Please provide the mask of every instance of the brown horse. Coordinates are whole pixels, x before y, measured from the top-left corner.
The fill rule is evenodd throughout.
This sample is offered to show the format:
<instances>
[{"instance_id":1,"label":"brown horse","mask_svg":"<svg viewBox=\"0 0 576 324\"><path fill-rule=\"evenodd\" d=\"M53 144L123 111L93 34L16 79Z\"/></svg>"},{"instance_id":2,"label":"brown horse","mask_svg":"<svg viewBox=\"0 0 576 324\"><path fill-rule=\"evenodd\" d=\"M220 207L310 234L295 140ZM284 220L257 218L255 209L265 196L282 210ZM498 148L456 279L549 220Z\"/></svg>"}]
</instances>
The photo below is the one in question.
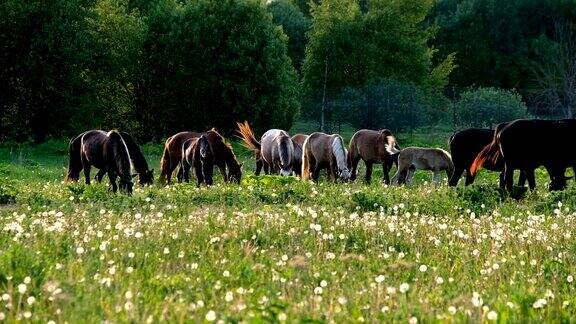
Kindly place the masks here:
<instances>
[{"instance_id":1,"label":"brown horse","mask_svg":"<svg viewBox=\"0 0 576 324\"><path fill-rule=\"evenodd\" d=\"M71 141L69 147L69 163L67 181L77 181L79 178L79 173L84 169L85 180L86 184L90 184L90 175L92 165L108 174L112 191L116 193L118 187L115 180L118 176L120 190L131 194L133 185L132 181L130 159L129 151L120 133L114 130L107 133L99 130L94 130L85 132L80 135L80 146L76 145L76 138Z\"/></svg>"},{"instance_id":2,"label":"brown horse","mask_svg":"<svg viewBox=\"0 0 576 324\"><path fill-rule=\"evenodd\" d=\"M291 137L294 146L293 163L293 170L296 175L301 176L302 158L302 149L304 142L308 136L309 135L301 134L297 134Z\"/></svg>"},{"instance_id":3,"label":"brown horse","mask_svg":"<svg viewBox=\"0 0 576 324\"><path fill-rule=\"evenodd\" d=\"M224 180L232 182L239 183L241 179L242 173L241 169L242 164L238 162L232 148L214 128L205 133L212 149L214 160L214 164L219 168ZM189 132L180 132L168 138L165 143L163 154L161 160L161 171L160 180L166 183L170 183L172 174L182 161L182 146L187 139L194 138L199 138L203 133ZM180 177L183 170L178 171ZM228 168L228 175L226 170Z\"/></svg>"},{"instance_id":4,"label":"brown horse","mask_svg":"<svg viewBox=\"0 0 576 324\"><path fill-rule=\"evenodd\" d=\"M398 184L410 184L415 171L418 169L433 171L434 175L433 179L436 184L438 184L440 179L440 172L445 170L449 180L454 172L454 165L452 161L451 156L447 151L439 148L431 148L409 147L399 152L398 159L398 172L393 176L393 181L397 181Z\"/></svg>"},{"instance_id":5,"label":"brown horse","mask_svg":"<svg viewBox=\"0 0 576 324\"><path fill-rule=\"evenodd\" d=\"M213 153L207 138L204 134L197 138L191 138L184 142L182 149L182 159L180 168L183 170L182 177L179 181L184 181L189 182L189 172L192 165L194 168L198 186L204 183L208 186L213 184Z\"/></svg>"},{"instance_id":6,"label":"brown horse","mask_svg":"<svg viewBox=\"0 0 576 324\"><path fill-rule=\"evenodd\" d=\"M365 181L370 184L373 165L375 163L382 164L383 170L383 183L390 184L389 172L392 166L397 159L398 153L391 154L387 149L387 146L394 148L399 152L399 148L395 138L389 130L385 129L378 131L364 129L356 132L352 137L349 145L348 162L351 167L351 180L355 180L357 175L357 168L360 160L363 160L366 166Z\"/></svg>"},{"instance_id":7,"label":"brown horse","mask_svg":"<svg viewBox=\"0 0 576 324\"><path fill-rule=\"evenodd\" d=\"M259 175L263 166L266 174L272 173L284 176L290 176L293 172L293 167L294 145L288 133L282 130L276 129L272 129L265 132L259 142L256 138L247 121L243 123L237 123L239 136L244 142L245 147L253 151L256 157L256 175Z\"/></svg>"},{"instance_id":8,"label":"brown horse","mask_svg":"<svg viewBox=\"0 0 576 324\"><path fill-rule=\"evenodd\" d=\"M141 186L149 185L153 184L153 173L154 169L149 170L147 162L139 146L133 138L127 132L119 132L128 150L133 168L134 168L138 176L138 181ZM85 132L73 138L70 142L70 148L75 152L75 156L70 156L71 160L74 159L73 163L80 166L81 162L80 150L82 136L88 132ZM106 173L105 169L100 169L95 178L96 181L100 183ZM79 172L82 170L77 170L75 174L74 170L67 178L72 181L77 181L79 177Z\"/></svg>"},{"instance_id":9,"label":"brown horse","mask_svg":"<svg viewBox=\"0 0 576 324\"><path fill-rule=\"evenodd\" d=\"M310 135L305 141L303 146L302 165L302 169L301 176L303 180L307 180L311 177L313 181L317 181L321 170L325 168L328 169L328 173L336 180L348 181L351 175L347 163L347 153L341 136L336 134L330 135L324 133L316 132Z\"/></svg>"}]
</instances>

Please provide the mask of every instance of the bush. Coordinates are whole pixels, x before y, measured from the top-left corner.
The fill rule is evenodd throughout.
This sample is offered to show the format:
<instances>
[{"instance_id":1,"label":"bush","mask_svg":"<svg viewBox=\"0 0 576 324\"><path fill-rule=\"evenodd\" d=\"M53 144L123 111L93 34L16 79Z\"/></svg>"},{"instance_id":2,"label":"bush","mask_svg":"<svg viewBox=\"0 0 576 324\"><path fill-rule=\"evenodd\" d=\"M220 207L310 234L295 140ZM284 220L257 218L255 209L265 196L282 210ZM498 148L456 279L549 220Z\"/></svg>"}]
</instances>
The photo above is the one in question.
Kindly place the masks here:
<instances>
[{"instance_id":1,"label":"bush","mask_svg":"<svg viewBox=\"0 0 576 324\"><path fill-rule=\"evenodd\" d=\"M349 121L356 128L364 128L375 129L388 128L396 131L414 128L425 124L428 120L429 106L421 89L417 86L388 79L380 79L360 88L346 88L340 97L341 98L334 103L336 118Z\"/></svg>"},{"instance_id":2,"label":"bush","mask_svg":"<svg viewBox=\"0 0 576 324\"><path fill-rule=\"evenodd\" d=\"M457 105L457 110L461 126L478 127L490 127L496 124L520 118L524 118L528 116L527 108L520 95L514 91L505 90L493 88L480 88L473 90L469 90L463 93Z\"/></svg>"}]
</instances>

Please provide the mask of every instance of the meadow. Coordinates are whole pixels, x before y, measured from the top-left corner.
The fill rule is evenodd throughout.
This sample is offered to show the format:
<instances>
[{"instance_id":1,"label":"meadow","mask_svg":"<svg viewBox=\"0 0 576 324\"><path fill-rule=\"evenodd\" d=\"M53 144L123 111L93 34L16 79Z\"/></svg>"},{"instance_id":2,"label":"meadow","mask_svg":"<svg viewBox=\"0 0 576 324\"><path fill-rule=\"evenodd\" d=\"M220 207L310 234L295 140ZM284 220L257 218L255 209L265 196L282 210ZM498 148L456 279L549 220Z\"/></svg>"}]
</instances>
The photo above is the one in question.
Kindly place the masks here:
<instances>
[{"instance_id":1,"label":"meadow","mask_svg":"<svg viewBox=\"0 0 576 324\"><path fill-rule=\"evenodd\" d=\"M66 141L53 141L37 146L0 144L0 321L71 322L243 322L571 322L576 311L575 285L576 267L576 241L572 232L576 224L576 188L572 184L566 191L550 193L546 190L546 172L538 171L538 190L517 200L500 193L496 181L498 175L483 171L473 186L452 188L430 184L431 173L419 172L412 187L389 187L380 183L379 167L370 186L362 182L335 184L322 179L317 185L290 178L253 175L254 165L249 154L235 143L235 150L245 162L242 185L224 184L216 171L215 186L208 188L185 184L137 188L132 196L109 194L106 184L63 184L67 160ZM399 136L400 145L446 145L447 134L427 131ZM161 145L144 145L145 152L157 172Z\"/></svg>"}]
</instances>

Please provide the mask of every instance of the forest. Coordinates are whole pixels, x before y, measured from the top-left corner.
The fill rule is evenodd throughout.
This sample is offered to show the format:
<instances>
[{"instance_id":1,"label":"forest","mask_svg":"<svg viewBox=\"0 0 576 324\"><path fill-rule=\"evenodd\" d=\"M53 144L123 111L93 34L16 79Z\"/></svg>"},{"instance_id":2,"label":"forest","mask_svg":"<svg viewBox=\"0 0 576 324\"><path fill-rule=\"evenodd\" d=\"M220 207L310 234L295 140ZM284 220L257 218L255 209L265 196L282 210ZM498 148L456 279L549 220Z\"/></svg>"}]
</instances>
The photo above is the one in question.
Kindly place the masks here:
<instances>
[{"instance_id":1,"label":"forest","mask_svg":"<svg viewBox=\"0 0 576 324\"><path fill-rule=\"evenodd\" d=\"M215 127L225 134L231 134L237 121L249 120L258 133L270 128L290 129L296 120L313 121L317 129L329 132L344 124L359 128L387 128L398 131L433 125L490 127L499 122L527 116L542 118L572 117L576 104L576 1L572 0L436 0L361 0L276 0L270 1L246 0L4 0L0 6L0 141L41 143L51 138L68 138L86 129L121 129L134 134L140 142L160 142L167 136L181 130L202 130Z\"/></svg>"}]
</instances>

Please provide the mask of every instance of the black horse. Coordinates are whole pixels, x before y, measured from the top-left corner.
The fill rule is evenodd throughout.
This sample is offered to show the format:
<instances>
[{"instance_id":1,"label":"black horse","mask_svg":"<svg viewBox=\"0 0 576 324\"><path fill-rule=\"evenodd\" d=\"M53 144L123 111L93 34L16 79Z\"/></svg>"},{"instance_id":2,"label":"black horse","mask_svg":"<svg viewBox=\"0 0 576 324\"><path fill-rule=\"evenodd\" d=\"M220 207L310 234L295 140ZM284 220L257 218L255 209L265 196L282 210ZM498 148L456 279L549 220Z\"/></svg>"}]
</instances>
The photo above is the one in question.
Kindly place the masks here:
<instances>
[{"instance_id":1,"label":"black horse","mask_svg":"<svg viewBox=\"0 0 576 324\"><path fill-rule=\"evenodd\" d=\"M118 188L115 178L119 178L119 186L121 191L131 193L133 185L130 170L130 157L128 149L122 137L118 131L113 130L107 133L99 130L93 130L81 134L79 139L80 145L77 145L76 138L71 141L69 147L69 163L67 181L77 181L79 178L80 171L84 170L86 184L90 184L90 173L92 165L108 174L112 191L115 193Z\"/></svg>"},{"instance_id":2,"label":"black horse","mask_svg":"<svg viewBox=\"0 0 576 324\"><path fill-rule=\"evenodd\" d=\"M208 139L206 135L203 134L199 137L195 138L191 138L185 141L182 146L182 158L180 168L183 171L178 174L179 182L184 181L189 182L189 172L192 165L194 168L198 186L204 183L208 186L213 184L214 155Z\"/></svg>"},{"instance_id":3,"label":"black horse","mask_svg":"<svg viewBox=\"0 0 576 324\"><path fill-rule=\"evenodd\" d=\"M129 152L131 162L138 176L138 183L142 186L153 184L153 175L154 169L149 169L148 164L139 146L133 138L127 132L119 132ZM70 145L75 152L80 152L81 140L83 135L91 131L87 131L75 137L71 140ZM100 183L106 173L105 169L100 169L96 175L95 180ZM67 179L75 181L79 179L71 179Z\"/></svg>"},{"instance_id":4,"label":"black horse","mask_svg":"<svg viewBox=\"0 0 576 324\"><path fill-rule=\"evenodd\" d=\"M491 143L494 137L494 130L477 128L472 128L459 131L452 135L449 141L450 150L455 169L453 174L449 181L449 186L456 186L463 173L466 172L466 176L465 185L469 185L473 183L476 175L470 172L470 168L478 155L485 147ZM503 172L504 162L499 156L494 160L489 158L482 166L491 171Z\"/></svg>"},{"instance_id":5,"label":"black horse","mask_svg":"<svg viewBox=\"0 0 576 324\"><path fill-rule=\"evenodd\" d=\"M571 178L564 175L566 168L576 166L576 153L566 147L563 142L572 138L576 133L576 120L516 120L512 122L500 124L496 129L492 142L480 152L470 167L470 174L475 175L478 169L484 166L487 162L502 158L504 166L500 181L500 186L511 191L513 186L513 170L520 170L528 181L530 189L534 190L536 185L534 171L540 166L544 166L548 171L550 178L549 190L560 190L566 187L567 180Z\"/></svg>"}]
</instances>

